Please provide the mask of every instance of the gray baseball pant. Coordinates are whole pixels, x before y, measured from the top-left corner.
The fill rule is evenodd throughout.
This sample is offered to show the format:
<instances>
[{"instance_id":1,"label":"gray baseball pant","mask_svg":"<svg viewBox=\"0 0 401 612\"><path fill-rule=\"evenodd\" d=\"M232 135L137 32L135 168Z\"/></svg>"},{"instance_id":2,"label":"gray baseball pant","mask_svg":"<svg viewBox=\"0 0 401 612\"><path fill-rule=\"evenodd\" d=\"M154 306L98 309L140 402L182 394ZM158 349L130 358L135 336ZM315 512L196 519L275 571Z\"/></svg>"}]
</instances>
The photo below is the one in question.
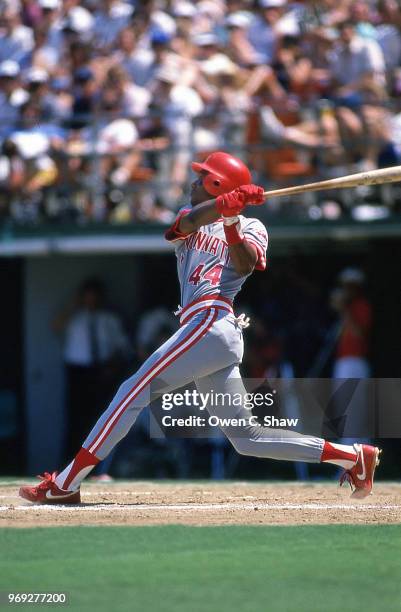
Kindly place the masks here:
<instances>
[{"instance_id":1,"label":"gray baseball pant","mask_svg":"<svg viewBox=\"0 0 401 612\"><path fill-rule=\"evenodd\" d=\"M243 344L242 331L234 315L215 307L211 307L196 315L149 357L135 374L122 383L110 405L97 422L82 446L101 459L105 458L120 440L128 433L142 409L154 399L194 381L200 392L235 393L247 394L240 376L239 367L243 354ZM325 440L317 437L303 435L289 430L273 429L247 423L241 427L226 426L221 428L239 453L262 458L309 462L319 462ZM249 411L242 406L210 406L208 408L210 414L220 417L249 419Z\"/></svg>"}]
</instances>

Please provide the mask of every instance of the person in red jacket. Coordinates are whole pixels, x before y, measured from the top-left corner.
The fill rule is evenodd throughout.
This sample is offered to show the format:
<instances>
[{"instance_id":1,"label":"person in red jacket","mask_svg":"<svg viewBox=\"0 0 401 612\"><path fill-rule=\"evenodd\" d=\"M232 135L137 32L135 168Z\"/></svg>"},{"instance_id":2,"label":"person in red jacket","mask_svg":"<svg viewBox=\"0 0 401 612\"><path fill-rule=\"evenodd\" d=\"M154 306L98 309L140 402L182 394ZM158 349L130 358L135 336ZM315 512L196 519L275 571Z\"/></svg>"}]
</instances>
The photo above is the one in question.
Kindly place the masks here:
<instances>
[{"instance_id":1,"label":"person in red jacket","mask_svg":"<svg viewBox=\"0 0 401 612\"><path fill-rule=\"evenodd\" d=\"M364 292L364 284L365 278L363 272L356 268L347 268L340 273L339 280L339 287L332 293L332 307L339 313L339 328L333 372L334 385L337 401L343 416L342 423L341 443L346 444L351 439L357 438L361 441L368 442L372 434L370 395L368 391L368 383L359 382L370 377L369 350L369 345L372 322L372 308ZM342 384L348 379L359 379L357 386L346 384Z\"/></svg>"},{"instance_id":2,"label":"person in red jacket","mask_svg":"<svg viewBox=\"0 0 401 612\"><path fill-rule=\"evenodd\" d=\"M365 296L363 286L365 278L363 272L356 268L347 268L339 275L340 288L333 293L332 300L332 306L340 314L340 328L333 373L333 378L339 379L354 378L368 378L370 374L370 367L368 359L370 335L372 323L372 310L371 305Z\"/></svg>"}]
</instances>

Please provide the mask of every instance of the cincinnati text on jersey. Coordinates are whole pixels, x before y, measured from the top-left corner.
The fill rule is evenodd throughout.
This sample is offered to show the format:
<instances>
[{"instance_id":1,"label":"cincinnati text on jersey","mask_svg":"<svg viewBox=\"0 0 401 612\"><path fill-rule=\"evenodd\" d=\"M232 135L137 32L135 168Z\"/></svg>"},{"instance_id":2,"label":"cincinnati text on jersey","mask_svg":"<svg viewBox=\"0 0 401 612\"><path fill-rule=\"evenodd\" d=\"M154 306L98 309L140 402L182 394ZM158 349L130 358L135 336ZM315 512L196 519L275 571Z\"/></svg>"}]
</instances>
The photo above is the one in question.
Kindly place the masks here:
<instances>
[{"instance_id":1,"label":"cincinnati text on jersey","mask_svg":"<svg viewBox=\"0 0 401 612\"><path fill-rule=\"evenodd\" d=\"M184 243L187 250L194 250L209 253L219 258L219 259L227 264L229 260L229 252L227 243L223 240L211 234L207 234L201 231L199 231L192 234L187 238L186 238Z\"/></svg>"}]
</instances>

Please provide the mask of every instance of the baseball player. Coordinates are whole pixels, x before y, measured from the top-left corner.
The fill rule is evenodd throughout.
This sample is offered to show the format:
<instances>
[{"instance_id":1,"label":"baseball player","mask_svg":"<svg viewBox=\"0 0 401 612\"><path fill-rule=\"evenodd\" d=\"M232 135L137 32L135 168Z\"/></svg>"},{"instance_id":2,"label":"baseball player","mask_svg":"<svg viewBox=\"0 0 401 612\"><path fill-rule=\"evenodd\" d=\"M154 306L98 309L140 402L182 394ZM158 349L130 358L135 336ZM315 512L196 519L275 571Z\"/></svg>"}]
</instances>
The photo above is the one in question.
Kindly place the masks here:
<instances>
[{"instance_id":1,"label":"baseball player","mask_svg":"<svg viewBox=\"0 0 401 612\"><path fill-rule=\"evenodd\" d=\"M248 324L243 315L235 317L232 303L247 277L255 270L265 270L268 239L266 228L259 220L240 215L247 206L260 204L264 201L263 188L252 184L250 171L242 161L224 152L214 152L202 163L192 163L192 168L198 176L191 186L191 203L180 210L174 223L166 232L166 239L175 243L178 272L181 289L180 329L147 359L140 369L121 385L111 403L92 429L75 459L59 473L45 473L37 487L22 486L20 496L34 503L80 504L80 486L82 481L130 430L142 409L153 399L193 381L201 393L246 394L239 371L243 353L242 329ZM350 483L354 497L362 498L371 493L375 468L379 461L379 448L362 444L346 445L334 444L317 437L298 434L292 431L256 426L245 406L210 406L209 413L228 420L234 417L245 423L242 427L228 425L221 428L240 454L280 460L333 463L346 469L340 483L346 480Z\"/></svg>"}]
</instances>

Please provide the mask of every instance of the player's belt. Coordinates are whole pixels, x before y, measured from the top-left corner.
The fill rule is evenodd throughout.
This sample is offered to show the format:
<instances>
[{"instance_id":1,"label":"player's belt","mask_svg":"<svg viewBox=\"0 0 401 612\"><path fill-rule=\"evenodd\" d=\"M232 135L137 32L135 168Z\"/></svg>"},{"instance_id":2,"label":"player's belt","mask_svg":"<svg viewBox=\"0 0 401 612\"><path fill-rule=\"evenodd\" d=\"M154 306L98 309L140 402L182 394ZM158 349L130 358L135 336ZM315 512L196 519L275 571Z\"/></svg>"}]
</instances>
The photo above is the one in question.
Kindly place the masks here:
<instances>
[{"instance_id":1,"label":"player's belt","mask_svg":"<svg viewBox=\"0 0 401 612\"><path fill-rule=\"evenodd\" d=\"M232 303L229 299L222 296L203 296L187 305L179 312L180 316L180 324L182 325L189 321L194 315L202 311L211 307L227 311L228 312L233 313Z\"/></svg>"}]
</instances>

